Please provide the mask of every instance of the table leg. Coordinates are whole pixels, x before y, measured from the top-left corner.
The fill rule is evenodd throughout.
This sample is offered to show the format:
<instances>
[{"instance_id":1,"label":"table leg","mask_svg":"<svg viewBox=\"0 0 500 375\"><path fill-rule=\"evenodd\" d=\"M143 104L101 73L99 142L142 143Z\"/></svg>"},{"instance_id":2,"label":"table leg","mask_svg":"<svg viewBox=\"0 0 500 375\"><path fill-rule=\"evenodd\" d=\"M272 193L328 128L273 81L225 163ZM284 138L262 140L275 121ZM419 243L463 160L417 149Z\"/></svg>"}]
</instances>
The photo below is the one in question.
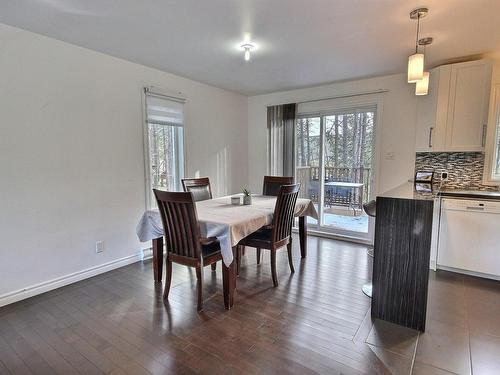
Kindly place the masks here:
<instances>
[{"instance_id":1,"label":"table leg","mask_svg":"<svg viewBox=\"0 0 500 375\"><path fill-rule=\"evenodd\" d=\"M362 185L359 190L359 194L360 196L358 200L359 200L359 207L361 211L362 212L363 212L363 208L364 192L364 188Z\"/></svg>"},{"instance_id":2,"label":"table leg","mask_svg":"<svg viewBox=\"0 0 500 375\"><path fill-rule=\"evenodd\" d=\"M229 310L233 307L234 301L234 291L236 287L236 257L233 261L228 268L225 264L222 260L223 287L224 301L225 308ZM233 258L238 250L236 245L233 249Z\"/></svg>"},{"instance_id":3,"label":"table leg","mask_svg":"<svg viewBox=\"0 0 500 375\"><path fill-rule=\"evenodd\" d=\"M163 257L163 236L152 240L153 261L154 281L157 283L161 283L162 281Z\"/></svg>"},{"instance_id":4,"label":"table leg","mask_svg":"<svg viewBox=\"0 0 500 375\"><path fill-rule=\"evenodd\" d=\"M299 219L299 240L300 244L301 258L305 258L307 254L307 228L306 217L304 216L300 216Z\"/></svg>"}]
</instances>

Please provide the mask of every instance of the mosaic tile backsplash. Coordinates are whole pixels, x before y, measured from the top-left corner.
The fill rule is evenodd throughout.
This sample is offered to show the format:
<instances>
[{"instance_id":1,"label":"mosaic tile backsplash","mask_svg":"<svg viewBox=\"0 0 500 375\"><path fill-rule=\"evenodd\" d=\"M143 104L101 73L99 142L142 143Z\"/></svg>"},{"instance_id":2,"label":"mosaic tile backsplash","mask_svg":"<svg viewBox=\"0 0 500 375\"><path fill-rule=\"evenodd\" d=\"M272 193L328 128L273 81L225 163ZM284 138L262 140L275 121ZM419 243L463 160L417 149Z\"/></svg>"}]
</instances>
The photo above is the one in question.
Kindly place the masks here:
<instances>
[{"instance_id":1,"label":"mosaic tile backsplash","mask_svg":"<svg viewBox=\"0 0 500 375\"><path fill-rule=\"evenodd\" d=\"M453 189L488 190L497 190L493 187L482 185L483 172L484 166L484 153L478 152L444 152L440 153L417 153L416 156L415 170L430 170L435 172L434 177L434 188L440 188ZM448 180L441 185L441 172L448 172Z\"/></svg>"}]
</instances>

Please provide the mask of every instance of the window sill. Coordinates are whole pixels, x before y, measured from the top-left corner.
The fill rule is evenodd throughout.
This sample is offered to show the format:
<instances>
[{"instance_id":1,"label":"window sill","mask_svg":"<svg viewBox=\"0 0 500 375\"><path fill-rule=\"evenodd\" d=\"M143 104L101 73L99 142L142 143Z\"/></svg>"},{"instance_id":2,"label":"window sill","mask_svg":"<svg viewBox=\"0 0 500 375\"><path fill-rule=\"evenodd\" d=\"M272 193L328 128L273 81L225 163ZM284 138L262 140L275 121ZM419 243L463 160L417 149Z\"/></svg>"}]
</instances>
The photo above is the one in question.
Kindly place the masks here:
<instances>
[{"instance_id":1,"label":"window sill","mask_svg":"<svg viewBox=\"0 0 500 375\"><path fill-rule=\"evenodd\" d=\"M487 180L483 179L482 184L482 185L486 186L490 186L494 187L496 186L500 188L500 180Z\"/></svg>"}]
</instances>

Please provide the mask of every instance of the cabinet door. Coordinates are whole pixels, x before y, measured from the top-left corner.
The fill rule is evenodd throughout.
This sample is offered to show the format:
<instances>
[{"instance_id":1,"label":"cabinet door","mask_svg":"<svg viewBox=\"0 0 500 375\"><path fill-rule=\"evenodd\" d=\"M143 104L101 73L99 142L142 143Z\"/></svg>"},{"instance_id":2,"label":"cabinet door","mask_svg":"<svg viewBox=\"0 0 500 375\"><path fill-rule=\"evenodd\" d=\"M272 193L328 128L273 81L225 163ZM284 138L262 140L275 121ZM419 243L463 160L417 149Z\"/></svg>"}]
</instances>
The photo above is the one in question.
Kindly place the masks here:
<instances>
[{"instance_id":1,"label":"cabinet door","mask_svg":"<svg viewBox=\"0 0 500 375\"><path fill-rule=\"evenodd\" d=\"M451 66L443 66L431 70L430 74L429 91L428 95L418 97L417 108L416 143L416 152L436 152L445 150L446 124L451 70Z\"/></svg>"},{"instance_id":2,"label":"cabinet door","mask_svg":"<svg viewBox=\"0 0 500 375\"><path fill-rule=\"evenodd\" d=\"M490 87L491 75L491 66L489 62L484 60L455 64L451 65L451 74L446 135L446 150L451 151L482 151L484 147L484 139L488 107L488 96Z\"/></svg>"}]
</instances>

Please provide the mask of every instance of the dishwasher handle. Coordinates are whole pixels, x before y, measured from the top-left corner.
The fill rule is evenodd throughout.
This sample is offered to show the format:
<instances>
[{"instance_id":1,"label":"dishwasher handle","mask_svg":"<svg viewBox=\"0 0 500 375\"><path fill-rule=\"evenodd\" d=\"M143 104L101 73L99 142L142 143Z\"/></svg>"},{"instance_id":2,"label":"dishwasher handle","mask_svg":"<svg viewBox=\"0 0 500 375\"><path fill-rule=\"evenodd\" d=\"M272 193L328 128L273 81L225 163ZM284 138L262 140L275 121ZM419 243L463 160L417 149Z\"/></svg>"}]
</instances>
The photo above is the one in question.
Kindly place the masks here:
<instances>
[{"instance_id":1,"label":"dishwasher handle","mask_svg":"<svg viewBox=\"0 0 500 375\"><path fill-rule=\"evenodd\" d=\"M485 207L483 206L467 206L466 208L467 210L476 211L484 211Z\"/></svg>"}]
</instances>

